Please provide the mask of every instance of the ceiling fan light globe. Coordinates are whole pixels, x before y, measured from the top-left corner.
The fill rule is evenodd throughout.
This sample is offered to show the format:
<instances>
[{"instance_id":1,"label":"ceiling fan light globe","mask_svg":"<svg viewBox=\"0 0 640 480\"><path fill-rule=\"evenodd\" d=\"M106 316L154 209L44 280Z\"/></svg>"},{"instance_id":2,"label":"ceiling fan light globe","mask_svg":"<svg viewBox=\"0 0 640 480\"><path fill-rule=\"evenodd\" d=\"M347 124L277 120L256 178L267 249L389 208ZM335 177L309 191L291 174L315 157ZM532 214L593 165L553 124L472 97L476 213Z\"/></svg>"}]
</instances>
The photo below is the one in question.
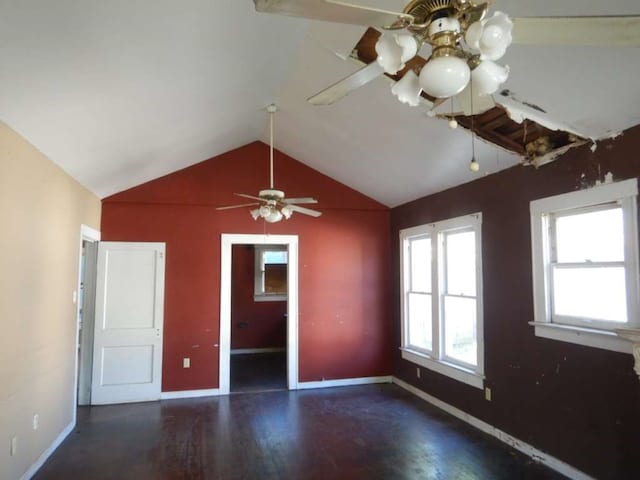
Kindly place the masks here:
<instances>
[{"instance_id":1,"label":"ceiling fan light globe","mask_svg":"<svg viewBox=\"0 0 640 480\"><path fill-rule=\"evenodd\" d=\"M254 209L250 211L250 214L254 220L257 220L258 217L260 217L260 210L258 209Z\"/></svg>"},{"instance_id":2,"label":"ceiling fan light globe","mask_svg":"<svg viewBox=\"0 0 640 480\"><path fill-rule=\"evenodd\" d=\"M386 73L394 74L405 66L401 59L402 55L402 49L391 35L382 35L375 45L375 49L377 54L377 63L383 68Z\"/></svg>"},{"instance_id":3,"label":"ceiling fan light globe","mask_svg":"<svg viewBox=\"0 0 640 480\"><path fill-rule=\"evenodd\" d=\"M394 35L396 42L401 49L401 61L406 62L410 60L417 55L419 48L419 44L417 39L413 35L407 34L398 34Z\"/></svg>"},{"instance_id":4,"label":"ceiling fan light globe","mask_svg":"<svg viewBox=\"0 0 640 480\"><path fill-rule=\"evenodd\" d=\"M473 49L480 52L481 60L497 60L505 54L506 50L512 43L512 35L513 23L509 17L502 12L495 12L491 18L476 22L469 26L465 35L465 40L468 46Z\"/></svg>"},{"instance_id":5,"label":"ceiling fan light globe","mask_svg":"<svg viewBox=\"0 0 640 480\"><path fill-rule=\"evenodd\" d=\"M270 207L266 205L263 205L259 207L259 215L264 218L265 218L271 213L271 209Z\"/></svg>"},{"instance_id":6,"label":"ceiling fan light globe","mask_svg":"<svg viewBox=\"0 0 640 480\"><path fill-rule=\"evenodd\" d=\"M448 98L461 92L469 82L471 73L469 67L465 61L458 57L454 56L444 56L430 59L424 66L420 72L419 81L421 87L425 92L433 97L440 98Z\"/></svg>"},{"instance_id":7,"label":"ceiling fan light globe","mask_svg":"<svg viewBox=\"0 0 640 480\"><path fill-rule=\"evenodd\" d=\"M281 220L283 217L282 213L276 209L273 209L269 214L263 217L266 222L269 223L275 223Z\"/></svg>"},{"instance_id":8,"label":"ceiling fan light globe","mask_svg":"<svg viewBox=\"0 0 640 480\"><path fill-rule=\"evenodd\" d=\"M281 212L284 217L284 218L288 220L292 215L293 214L293 210L287 205L286 204L283 208L282 206Z\"/></svg>"},{"instance_id":9,"label":"ceiling fan light globe","mask_svg":"<svg viewBox=\"0 0 640 480\"><path fill-rule=\"evenodd\" d=\"M377 63L389 74L395 74L405 67L405 63L417 54L419 47L418 41L410 34L382 35L375 45L375 49L377 54Z\"/></svg>"},{"instance_id":10,"label":"ceiling fan light globe","mask_svg":"<svg viewBox=\"0 0 640 480\"><path fill-rule=\"evenodd\" d=\"M403 77L392 86L391 91L398 99L402 103L412 106L418 106L419 102L420 94L422 90L418 77L412 70L408 70Z\"/></svg>"},{"instance_id":11,"label":"ceiling fan light globe","mask_svg":"<svg viewBox=\"0 0 640 480\"><path fill-rule=\"evenodd\" d=\"M482 35L483 29L483 21L478 21L473 23L468 27L464 37L467 45L471 48L475 50L480 50L480 40Z\"/></svg>"},{"instance_id":12,"label":"ceiling fan light globe","mask_svg":"<svg viewBox=\"0 0 640 480\"><path fill-rule=\"evenodd\" d=\"M473 87L473 91L475 95L489 95L495 93L508 77L509 73L509 67L499 65L492 61L486 60L480 63L471 73L471 79Z\"/></svg>"}]
</instances>

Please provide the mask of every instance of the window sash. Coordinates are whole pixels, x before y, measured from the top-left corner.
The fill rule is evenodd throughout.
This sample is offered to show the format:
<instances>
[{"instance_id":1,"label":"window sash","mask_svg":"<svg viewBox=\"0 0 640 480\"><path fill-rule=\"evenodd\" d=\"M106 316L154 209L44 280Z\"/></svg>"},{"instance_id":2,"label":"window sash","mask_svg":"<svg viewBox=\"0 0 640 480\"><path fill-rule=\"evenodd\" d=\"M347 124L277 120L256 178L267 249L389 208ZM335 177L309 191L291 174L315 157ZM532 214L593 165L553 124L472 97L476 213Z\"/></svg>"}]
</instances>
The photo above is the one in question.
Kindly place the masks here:
<instances>
[{"instance_id":1,"label":"window sash","mask_svg":"<svg viewBox=\"0 0 640 480\"><path fill-rule=\"evenodd\" d=\"M638 253L637 210L637 178L618 182L532 201L530 205L531 216L534 299L534 325L553 324L564 325L604 331L603 335L615 328L640 326L638 315ZM574 317L563 315L554 315L553 293L554 291L553 278L554 269L559 270L564 268L585 269L605 268L608 267L624 267L626 297L624 307L627 313L625 323L581 317ZM622 211L624 235L624 261L572 262L558 262L555 253L555 218L610 209L620 207ZM566 341L581 343L580 339L571 334L567 331ZM537 326L535 335L539 335Z\"/></svg>"},{"instance_id":2,"label":"window sash","mask_svg":"<svg viewBox=\"0 0 640 480\"><path fill-rule=\"evenodd\" d=\"M407 229L400 231L401 249L401 267L403 271L401 278L401 293L402 349L407 352L413 352L419 355L410 358L425 358L424 362L419 363L431 369L429 362L433 361L443 365L444 370L448 368L465 372L463 376L472 376L477 379L473 382L462 380L477 387L482 384L484 365L481 291L481 245L480 240L481 214L477 213L432 224ZM476 355L474 363L446 354L445 336L447 332L444 316L444 303L446 297L473 300L475 304L474 341ZM445 239L446 235L473 231L475 244L475 295L457 292L450 294L446 291L447 280L446 275L446 254ZM430 295L432 300L432 313L431 317L432 331L432 348L428 349L411 343L409 319L408 314L410 294L421 294ZM412 261L410 246L414 240L428 238L431 242L431 292L421 292L411 289L412 268L419 268ZM461 376L452 371L450 376L460 380ZM442 372L438 367L436 371Z\"/></svg>"}]
</instances>

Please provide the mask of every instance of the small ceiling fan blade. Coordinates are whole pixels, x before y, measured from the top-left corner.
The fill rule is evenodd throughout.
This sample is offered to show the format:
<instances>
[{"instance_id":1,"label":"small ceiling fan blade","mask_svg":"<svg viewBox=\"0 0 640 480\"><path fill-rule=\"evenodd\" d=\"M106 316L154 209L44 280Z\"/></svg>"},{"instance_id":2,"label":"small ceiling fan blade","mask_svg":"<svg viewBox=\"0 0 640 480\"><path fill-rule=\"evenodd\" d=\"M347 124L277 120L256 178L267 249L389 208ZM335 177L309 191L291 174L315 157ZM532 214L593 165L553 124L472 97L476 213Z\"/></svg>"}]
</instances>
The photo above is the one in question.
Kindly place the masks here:
<instances>
[{"instance_id":1,"label":"small ceiling fan blade","mask_svg":"<svg viewBox=\"0 0 640 480\"><path fill-rule=\"evenodd\" d=\"M234 193L234 195L239 196L245 198L261 201L261 202L265 201L264 199L259 197L247 194L239 193Z\"/></svg>"},{"instance_id":2,"label":"small ceiling fan blade","mask_svg":"<svg viewBox=\"0 0 640 480\"><path fill-rule=\"evenodd\" d=\"M329 105L339 100L351 92L370 82L384 73L384 69L376 62L372 62L354 73L316 94L306 100L313 105Z\"/></svg>"},{"instance_id":3,"label":"small ceiling fan blade","mask_svg":"<svg viewBox=\"0 0 640 480\"><path fill-rule=\"evenodd\" d=\"M248 203L235 205L229 206L217 207L216 210L226 210L244 207L260 205L259 204L258 202L254 202L252 203Z\"/></svg>"},{"instance_id":4,"label":"small ceiling fan blade","mask_svg":"<svg viewBox=\"0 0 640 480\"><path fill-rule=\"evenodd\" d=\"M303 207L298 206L296 205L288 204L288 206L292 211L300 213L314 217L318 217L322 215L322 212L321 212Z\"/></svg>"},{"instance_id":5,"label":"small ceiling fan blade","mask_svg":"<svg viewBox=\"0 0 640 480\"><path fill-rule=\"evenodd\" d=\"M281 199L281 203L288 204L315 204L319 202L316 199L308 197L304 197L306 198L286 198L282 200Z\"/></svg>"},{"instance_id":6,"label":"small ceiling fan blade","mask_svg":"<svg viewBox=\"0 0 640 480\"><path fill-rule=\"evenodd\" d=\"M640 15L630 15L628 16L600 16L568 17L526 17L513 19L514 24L513 33L513 43L529 45L603 46L624 47L640 47Z\"/></svg>"},{"instance_id":7,"label":"small ceiling fan blade","mask_svg":"<svg viewBox=\"0 0 640 480\"><path fill-rule=\"evenodd\" d=\"M333 0L254 0L256 11L325 21L332 22L358 25L387 27L399 23L406 25L413 21L413 16L407 14L351 4Z\"/></svg>"}]
</instances>

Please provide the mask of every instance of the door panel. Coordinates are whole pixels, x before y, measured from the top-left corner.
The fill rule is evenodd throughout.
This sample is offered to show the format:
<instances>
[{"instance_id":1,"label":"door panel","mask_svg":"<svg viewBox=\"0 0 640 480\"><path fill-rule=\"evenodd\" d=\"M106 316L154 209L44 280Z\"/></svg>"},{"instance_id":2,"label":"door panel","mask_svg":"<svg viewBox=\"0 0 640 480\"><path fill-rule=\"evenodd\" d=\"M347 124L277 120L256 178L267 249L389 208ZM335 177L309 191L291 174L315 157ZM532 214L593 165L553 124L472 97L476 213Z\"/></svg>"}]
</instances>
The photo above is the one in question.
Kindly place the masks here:
<instances>
[{"instance_id":1,"label":"door panel","mask_svg":"<svg viewBox=\"0 0 640 480\"><path fill-rule=\"evenodd\" d=\"M162 337L164 292L164 243L101 242L98 251L98 274L97 278L92 394L92 404L133 402L159 399L161 390Z\"/></svg>"}]
</instances>

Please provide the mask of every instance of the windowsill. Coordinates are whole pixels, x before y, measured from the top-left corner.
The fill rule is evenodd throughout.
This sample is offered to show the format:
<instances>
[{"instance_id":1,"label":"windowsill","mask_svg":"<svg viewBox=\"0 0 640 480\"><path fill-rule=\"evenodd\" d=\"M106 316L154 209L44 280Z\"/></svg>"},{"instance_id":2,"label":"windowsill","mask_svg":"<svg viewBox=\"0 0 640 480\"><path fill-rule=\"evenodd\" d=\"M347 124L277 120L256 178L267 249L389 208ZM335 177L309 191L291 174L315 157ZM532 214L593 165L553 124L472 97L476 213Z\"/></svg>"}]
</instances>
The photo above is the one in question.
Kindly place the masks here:
<instances>
[{"instance_id":1,"label":"windowsill","mask_svg":"<svg viewBox=\"0 0 640 480\"><path fill-rule=\"evenodd\" d=\"M426 355L405 348L401 348L402 358L406 360L454 379L480 389L484 389L484 376L472 371L456 365L436 360Z\"/></svg>"},{"instance_id":2,"label":"windowsill","mask_svg":"<svg viewBox=\"0 0 640 480\"><path fill-rule=\"evenodd\" d=\"M561 341L623 353L632 353L632 348L630 342L620 337L613 331L602 330L568 325L555 324L544 322L529 322L529 324L535 327L535 336Z\"/></svg>"},{"instance_id":3,"label":"windowsill","mask_svg":"<svg viewBox=\"0 0 640 480\"><path fill-rule=\"evenodd\" d=\"M257 302L261 302L282 301L287 301L287 295L280 295L274 294L276 295L254 295L254 301Z\"/></svg>"}]
</instances>

